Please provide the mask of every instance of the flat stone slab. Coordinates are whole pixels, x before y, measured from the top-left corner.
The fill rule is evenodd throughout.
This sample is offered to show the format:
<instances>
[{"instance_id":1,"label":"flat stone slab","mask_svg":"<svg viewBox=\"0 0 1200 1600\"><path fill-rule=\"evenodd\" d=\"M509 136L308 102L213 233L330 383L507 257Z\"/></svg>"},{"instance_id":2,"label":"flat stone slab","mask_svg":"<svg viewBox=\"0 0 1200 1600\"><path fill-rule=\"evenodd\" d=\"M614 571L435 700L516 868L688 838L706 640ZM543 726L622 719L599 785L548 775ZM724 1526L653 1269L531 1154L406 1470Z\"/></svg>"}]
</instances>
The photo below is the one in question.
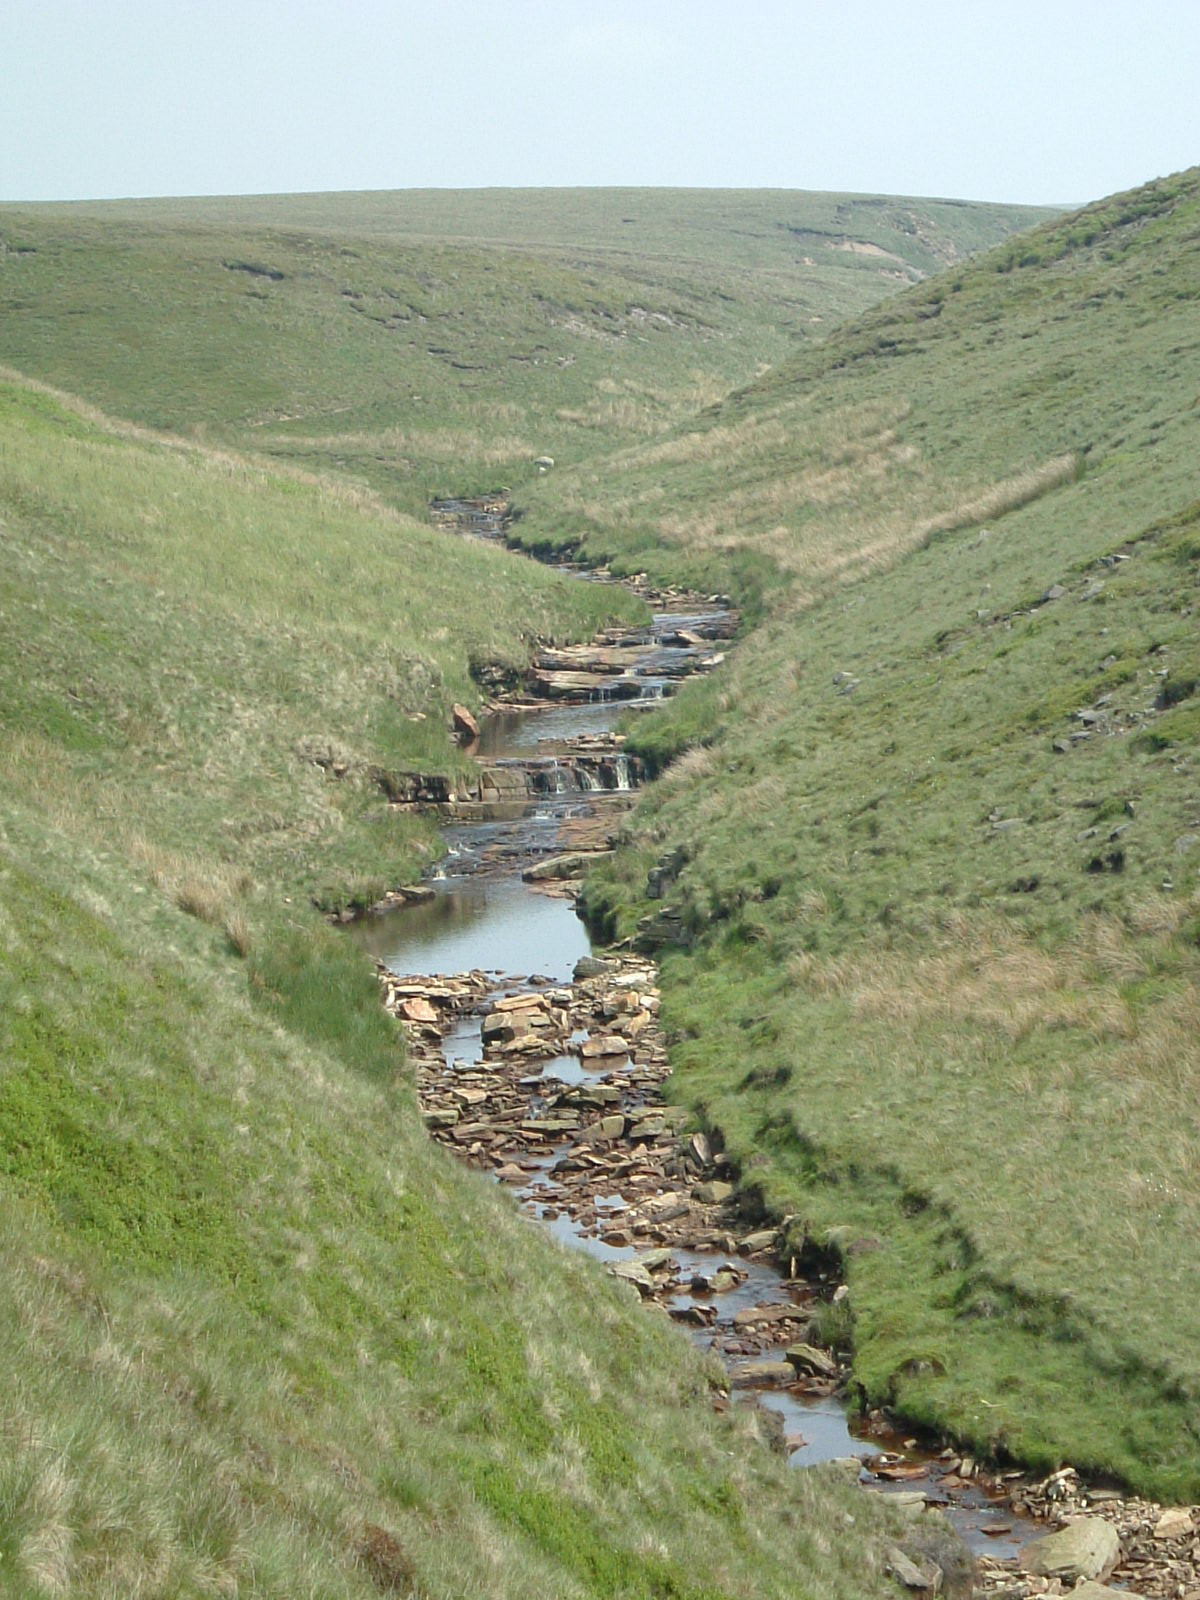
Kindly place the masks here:
<instances>
[{"instance_id":1,"label":"flat stone slab","mask_svg":"<svg viewBox=\"0 0 1200 1600\"><path fill-rule=\"evenodd\" d=\"M1121 1548L1119 1536L1111 1524L1098 1518L1083 1518L1063 1529L1033 1542L1022 1553L1022 1566L1034 1575L1074 1582L1081 1580L1101 1580L1111 1572L1119 1559Z\"/></svg>"},{"instance_id":2,"label":"flat stone slab","mask_svg":"<svg viewBox=\"0 0 1200 1600\"><path fill-rule=\"evenodd\" d=\"M805 1343L797 1343L788 1347L785 1353L785 1359L797 1373L826 1377L837 1377L838 1369L836 1360L826 1352Z\"/></svg>"},{"instance_id":3,"label":"flat stone slab","mask_svg":"<svg viewBox=\"0 0 1200 1600\"><path fill-rule=\"evenodd\" d=\"M886 1570L904 1587L919 1594L932 1596L938 1594L942 1588L943 1575L941 1569L934 1563L925 1558L914 1560L897 1547L893 1547L887 1553Z\"/></svg>"}]
</instances>

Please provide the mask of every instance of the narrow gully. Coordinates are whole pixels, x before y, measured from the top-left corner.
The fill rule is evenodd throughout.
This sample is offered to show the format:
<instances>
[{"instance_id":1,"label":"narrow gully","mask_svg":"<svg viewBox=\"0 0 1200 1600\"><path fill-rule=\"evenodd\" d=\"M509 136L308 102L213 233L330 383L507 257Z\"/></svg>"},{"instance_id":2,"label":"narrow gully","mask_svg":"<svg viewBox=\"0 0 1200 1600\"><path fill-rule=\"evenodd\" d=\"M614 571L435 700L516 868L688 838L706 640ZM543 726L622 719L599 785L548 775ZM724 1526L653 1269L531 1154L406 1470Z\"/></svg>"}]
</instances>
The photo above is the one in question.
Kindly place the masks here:
<instances>
[{"instance_id":1,"label":"narrow gully","mask_svg":"<svg viewBox=\"0 0 1200 1600\"><path fill-rule=\"evenodd\" d=\"M522 881L560 858L578 872L578 860L610 843L637 778L615 731L619 717L670 692L684 674L714 665L711 640L729 636L725 611L691 604L657 612L650 630L603 645L621 678L637 676L637 698L539 685L547 699L485 716L473 754L487 769L508 768L525 782L525 794L451 801L441 807L447 855L429 878L432 898L356 922L349 931L379 962L389 1006L408 1026L421 1100L432 1133L465 1159L513 1187L523 1206L559 1240L604 1262L726 1362L731 1402L757 1406L772 1440L798 1468L829 1460L856 1461L863 1486L899 1496L915 1515L931 1504L945 1510L968 1546L998 1576L1045 1527L1013 1506L1004 1477L981 1476L957 1451L936 1455L894 1429L880 1412L858 1416L846 1399L847 1364L811 1347L813 1312L836 1293L837 1282L792 1277L775 1261L776 1232L741 1218L719 1154L686 1130L661 1093L670 1068L657 1020L656 970L647 956L597 961L574 905L574 877ZM580 780L580 752L622 775L616 784ZM644 1017L635 1040L611 1031ZM523 1022L516 1032L500 1026L506 1017Z\"/></svg>"}]
</instances>

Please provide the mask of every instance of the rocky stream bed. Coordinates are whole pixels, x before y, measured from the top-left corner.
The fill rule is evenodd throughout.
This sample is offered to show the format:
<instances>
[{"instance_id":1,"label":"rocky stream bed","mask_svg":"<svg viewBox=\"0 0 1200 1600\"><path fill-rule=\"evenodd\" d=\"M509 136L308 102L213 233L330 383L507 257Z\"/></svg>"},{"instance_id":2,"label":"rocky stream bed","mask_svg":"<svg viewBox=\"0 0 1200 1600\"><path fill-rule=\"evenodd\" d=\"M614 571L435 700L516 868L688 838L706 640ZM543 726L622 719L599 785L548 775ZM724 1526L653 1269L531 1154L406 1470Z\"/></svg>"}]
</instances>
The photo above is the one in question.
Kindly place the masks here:
<instances>
[{"instance_id":1,"label":"rocky stream bed","mask_svg":"<svg viewBox=\"0 0 1200 1600\"><path fill-rule=\"evenodd\" d=\"M931 1507L946 1513L971 1554L960 1570L922 1554L921 1538L892 1553L892 1574L910 1592L1024 1596L1073 1593L1085 1600L1121 1592L1179 1600L1200 1600L1200 1510L1162 1507L1083 1482L1069 1467L1041 1481L914 1438L883 1411L858 1415L850 1401L850 1352L838 1345L848 1291L830 1271L805 1274L784 1249L788 1221L747 1214L717 1136L697 1130L663 1092L671 1069L659 1015L658 973L651 956L621 951L594 954L574 910L573 895L590 858L610 845L641 774L614 729L619 710L668 695L683 676L718 666L737 619L721 598L654 593L634 584L657 606L653 626L639 632L607 633L588 646L541 652L524 684L496 683L494 710L480 721L456 707L457 730L475 757L479 779L453 785L413 774L393 787L395 804L436 806L444 819L448 858L429 884L398 892L353 930L377 958L385 1004L406 1028L423 1114L433 1137L513 1191L523 1208L564 1243L597 1257L652 1313L669 1317L724 1363L726 1379L714 1387L714 1405L754 1405L765 1446L785 1451L797 1468L836 1459L867 1489L889 1494L917 1526ZM502 537L504 505L493 501L440 503L443 523L483 537Z\"/></svg>"}]
</instances>

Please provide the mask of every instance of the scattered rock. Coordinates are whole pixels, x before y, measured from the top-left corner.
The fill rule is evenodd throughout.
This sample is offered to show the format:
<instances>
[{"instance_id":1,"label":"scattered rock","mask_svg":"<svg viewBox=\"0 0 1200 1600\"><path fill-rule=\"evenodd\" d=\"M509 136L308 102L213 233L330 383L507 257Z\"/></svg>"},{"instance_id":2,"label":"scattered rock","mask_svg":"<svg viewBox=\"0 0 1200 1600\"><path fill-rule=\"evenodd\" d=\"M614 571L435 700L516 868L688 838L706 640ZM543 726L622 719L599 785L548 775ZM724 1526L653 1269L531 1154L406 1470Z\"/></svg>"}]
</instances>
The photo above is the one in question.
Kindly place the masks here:
<instances>
[{"instance_id":1,"label":"scattered rock","mask_svg":"<svg viewBox=\"0 0 1200 1600\"><path fill-rule=\"evenodd\" d=\"M617 1113L603 1117L584 1131L580 1140L589 1143L606 1143L620 1138L625 1131L626 1121L624 1115Z\"/></svg>"},{"instance_id":2,"label":"scattered rock","mask_svg":"<svg viewBox=\"0 0 1200 1600\"><path fill-rule=\"evenodd\" d=\"M897 1547L891 1547L887 1552L886 1571L906 1588L923 1595L934 1596L940 1592L942 1585L942 1573L940 1567L925 1558L915 1562Z\"/></svg>"},{"instance_id":3,"label":"scattered rock","mask_svg":"<svg viewBox=\"0 0 1200 1600\"><path fill-rule=\"evenodd\" d=\"M696 1186L692 1192L692 1198L700 1204L709 1205L718 1205L729 1199L734 1194L734 1186L730 1183L720 1180L710 1180Z\"/></svg>"},{"instance_id":4,"label":"scattered rock","mask_svg":"<svg viewBox=\"0 0 1200 1600\"><path fill-rule=\"evenodd\" d=\"M580 1054L585 1059L594 1059L604 1057L621 1057L629 1055L629 1045L624 1038L614 1034L591 1037L583 1041L580 1047Z\"/></svg>"},{"instance_id":5,"label":"scattered rock","mask_svg":"<svg viewBox=\"0 0 1200 1600\"><path fill-rule=\"evenodd\" d=\"M576 982L602 977L619 971L620 962L616 959L587 956L579 959L575 966L573 975Z\"/></svg>"},{"instance_id":6,"label":"scattered rock","mask_svg":"<svg viewBox=\"0 0 1200 1600\"><path fill-rule=\"evenodd\" d=\"M788 1347L785 1353L787 1362L798 1373L824 1377L836 1377L838 1370L837 1362L831 1355L809 1344L798 1343Z\"/></svg>"},{"instance_id":7,"label":"scattered rock","mask_svg":"<svg viewBox=\"0 0 1200 1600\"><path fill-rule=\"evenodd\" d=\"M709 1140L703 1132L693 1134L689 1143L689 1153L701 1168L707 1168L712 1163L712 1152Z\"/></svg>"},{"instance_id":8,"label":"scattered rock","mask_svg":"<svg viewBox=\"0 0 1200 1600\"><path fill-rule=\"evenodd\" d=\"M611 1263L609 1270L613 1276L633 1283L646 1294L653 1293L655 1286L654 1281L646 1267L636 1261Z\"/></svg>"},{"instance_id":9,"label":"scattered rock","mask_svg":"<svg viewBox=\"0 0 1200 1600\"><path fill-rule=\"evenodd\" d=\"M803 1314L800 1308L792 1302L777 1302L764 1305L745 1307L738 1311L733 1319L734 1328L740 1328L800 1319Z\"/></svg>"},{"instance_id":10,"label":"scattered rock","mask_svg":"<svg viewBox=\"0 0 1200 1600\"><path fill-rule=\"evenodd\" d=\"M779 1238L778 1229L771 1228L757 1231L750 1234L741 1239L738 1246L739 1254L750 1255L773 1248Z\"/></svg>"},{"instance_id":11,"label":"scattered rock","mask_svg":"<svg viewBox=\"0 0 1200 1600\"><path fill-rule=\"evenodd\" d=\"M480 735L480 728L477 720L468 708L459 703L454 703L452 710L452 717L454 729L464 741L470 743L476 741Z\"/></svg>"},{"instance_id":12,"label":"scattered rock","mask_svg":"<svg viewBox=\"0 0 1200 1600\"><path fill-rule=\"evenodd\" d=\"M730 1369L730 1382L735 1388L760 1387L772 1387L791 1384L795 1379L795 1372L786 1361L765 1360L735 1363Z\"/></svg>"},{"instance_id":13,"label":"scattered rock","mask_svg":"<svg viewBox=\"0 0 1200 1600\"><path fill-rule=\"evenodd\" d=\"M1095 1517L1084 1517L1062 1529L1033 1542L1023 1551L1022 1564L1025 1570L1039 1576L1073 1582L1081 1580L1102 1580L1115 1568L1122 1548L1118 1534L1109 1522Z\"/></svg>"},{"instance_id":14,"label":"scattered rock","mask_svg":"<svg viewBox=\"0 0 1200 1600\"><path fill-rule=\"evenodd\" d=\"M425 998L417 996L400 1001L398 1009L401 1016L407 1021L420 1024L436 1024L439 1019L439 1014L435 1007Z\"/></svg>"},{"instance_id":15,"label":"scattered rock","mask_svg":"<svg viewBox=\"0 0 1200 1600\"><path fill-rule=\"evenodd\" d=\"M426 1127L431 1130L452 1128L459 1122L460 1114L457 1108L427 1109L422 1114Z\"/></svg>"},{"instance_id":16,"label":"scattered rock","mask_svg":"<svg viewBox=\"0 0 1200 1600\"><path fill-rule=\"evenodd\" d=\"M1153 1533L1154 1539L1165 1540L1186 1537L1194 1534L1195 1526L1191 1513L1187 1508L1169 1508L1162 1513L1155 1524Z\"/></svg>"},{"instance_id":17,"label":"scattered rock","mask_svg":"<svg viewBox=\"0 0 1200 1600\"><path fill-rule=\"evenodd\" d=\"M523 869L521 874L523 881L530 883L562 880L581 876L592 861L612 852L602 851L598 852L574 852L553 857L533 864Z\"/></svg>"}]
</instances>

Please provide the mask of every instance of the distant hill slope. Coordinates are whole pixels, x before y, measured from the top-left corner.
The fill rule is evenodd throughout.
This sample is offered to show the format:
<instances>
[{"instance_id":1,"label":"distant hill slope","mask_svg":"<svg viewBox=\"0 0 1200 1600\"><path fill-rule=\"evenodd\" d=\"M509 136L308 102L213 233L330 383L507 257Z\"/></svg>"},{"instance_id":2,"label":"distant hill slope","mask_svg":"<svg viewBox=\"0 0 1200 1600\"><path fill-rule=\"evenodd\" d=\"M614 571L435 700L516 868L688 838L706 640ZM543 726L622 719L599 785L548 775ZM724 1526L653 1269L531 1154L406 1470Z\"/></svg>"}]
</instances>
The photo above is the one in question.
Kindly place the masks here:
<instances>
[{"instance_id":1,"label":"distant hill slope","mask_svg":"<svg viewBox=\"0 0 1200 1600\"><path fill-rule=\"evenodd\" d=\"M871 304L1046 215L1032 208L774 191L537 190L334 195L0 207L0 359L135 420L336 469L374 486L414 513L435 493L525 482L541 454L565 463L608 451L670 426Z\"/></svg>"},{"instance_id":2,"label":"distant hill slope","mask_svg":"<svg viewBox=\"0 0 1200 1600\"><path fill-rule=\"evenodd\" d=\"M989 1451L1116 1472L1159 1495L1200 1496L1200 1120L1200 773L1200 170L1191 170L1061 219L883 305L672 434L530 488L520 529L529 541L581 540L589 554L754 591L765 616L721 679L694 686L635 736L655 760L688 751L641 807L624 854L589 886L592 913L615 931L667 942L666 1007L678 1040L676 1088L722 1131L747 1183L796 1221L796 1241L842 1254L856 1314L857 1372L869 1395ZM684 863L662 898L650 898L646 873L660 859Z\"/></svg>"}]
</instances>

